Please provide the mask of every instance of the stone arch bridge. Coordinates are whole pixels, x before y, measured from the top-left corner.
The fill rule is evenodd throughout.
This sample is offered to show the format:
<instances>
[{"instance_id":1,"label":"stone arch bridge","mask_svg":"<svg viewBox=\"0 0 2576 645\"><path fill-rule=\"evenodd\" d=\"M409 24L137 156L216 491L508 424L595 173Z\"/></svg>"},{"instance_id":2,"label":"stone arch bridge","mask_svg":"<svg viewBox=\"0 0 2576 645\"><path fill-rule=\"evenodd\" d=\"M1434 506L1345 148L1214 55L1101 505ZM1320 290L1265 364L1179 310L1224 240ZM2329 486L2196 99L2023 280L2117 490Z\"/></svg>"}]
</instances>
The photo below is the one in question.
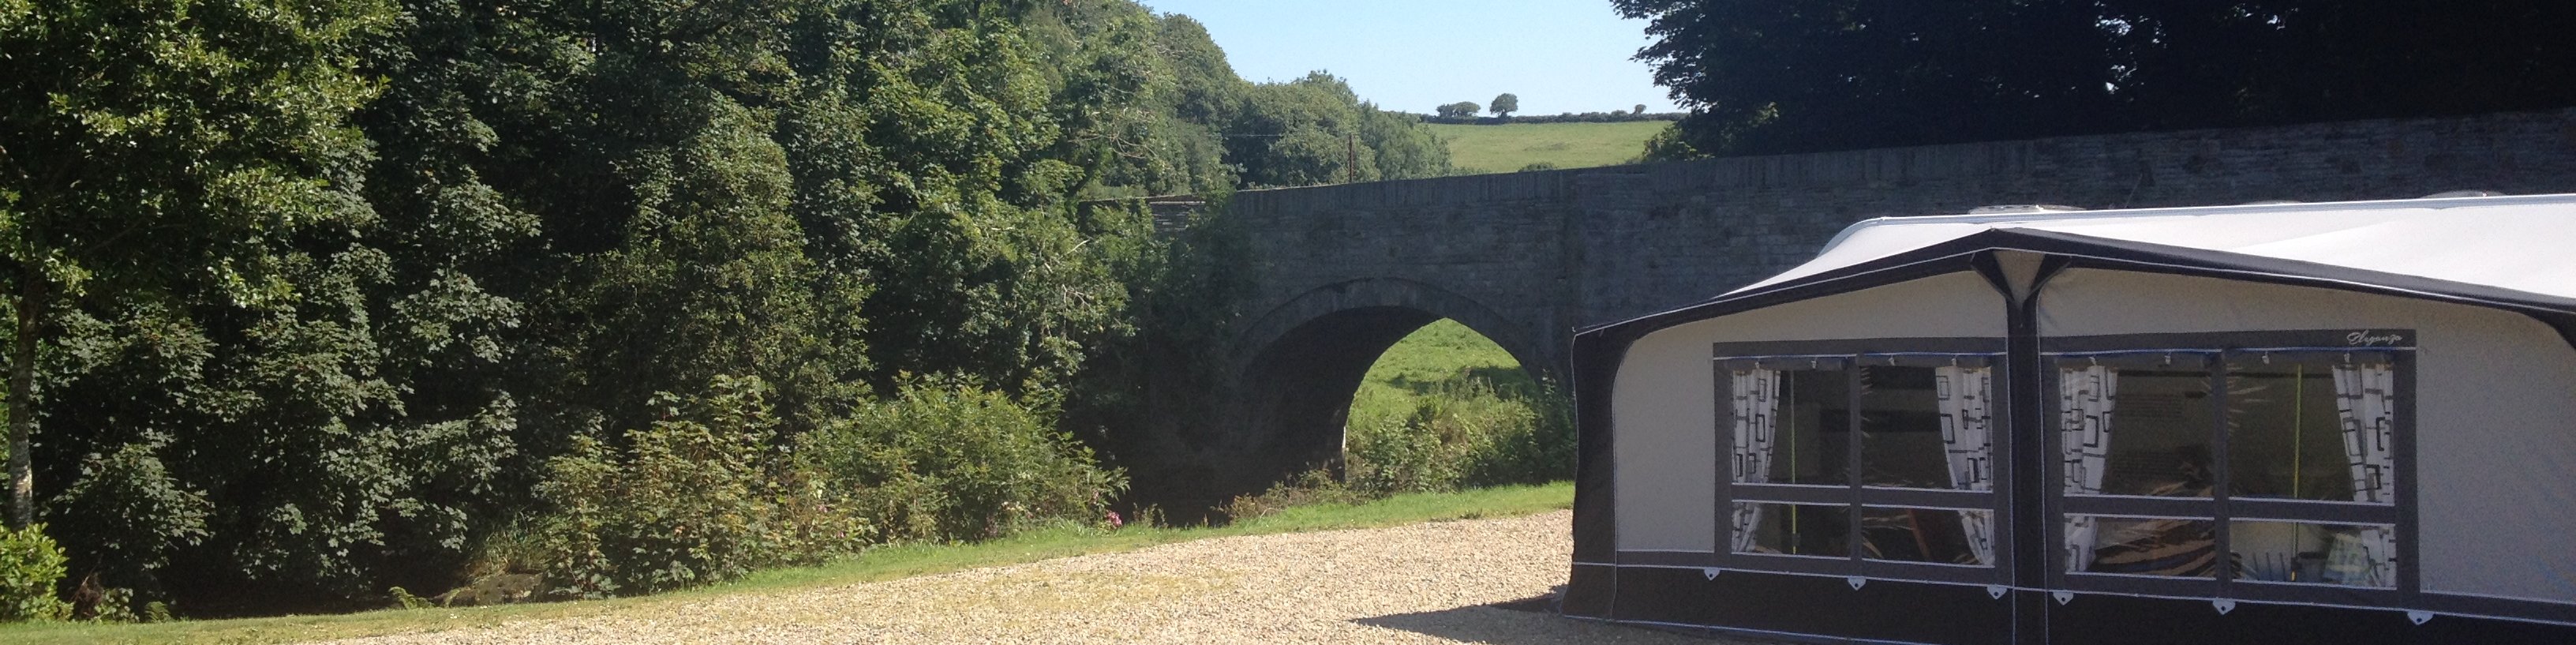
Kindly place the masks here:
<instances>
[{"instance_id":1,"label":"stone arch bridge","mask_svg":"<svg viewBox=\"0 0 2576 645\"><path fill-rule=\"evenodd\" d=\"M1340 455L1343 415L1363 374L1381 352L1416 328L1442 318L1454 319L1495 341L1543 378L1564 373L1572 330L1701 301L1803 262L1844 226L1872 217L1958 213L1993 204L2057 204L2099 208L2404 198L2468 189L2514 194L2576 191L2576 110L2438 119L2361 121L2281 127L2091 136L1443 178L1241 192L1226 213L1248 233L1258 282L1227 359L1231 394L1213 424L1167 424L1111 447L1132 470L1140 496L1178 511L1253 490Z\"/></svg>"}]
</instances>

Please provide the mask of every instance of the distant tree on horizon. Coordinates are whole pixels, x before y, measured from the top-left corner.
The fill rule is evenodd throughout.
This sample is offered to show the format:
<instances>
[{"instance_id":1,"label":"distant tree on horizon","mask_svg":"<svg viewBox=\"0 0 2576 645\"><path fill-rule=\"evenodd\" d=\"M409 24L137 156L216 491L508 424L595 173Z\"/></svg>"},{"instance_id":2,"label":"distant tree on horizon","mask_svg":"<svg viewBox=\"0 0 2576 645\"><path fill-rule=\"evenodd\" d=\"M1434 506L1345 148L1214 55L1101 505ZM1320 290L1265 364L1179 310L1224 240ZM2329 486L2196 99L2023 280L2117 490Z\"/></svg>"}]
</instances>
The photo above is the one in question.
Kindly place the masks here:
<instances>
[{"instance_id":1,"label":"distant tree on horizon","mask_svg":"<svg viewBox=\"0 0 2576 645\"><path fill-rule=\"evenodd\" d=\"M1490 104L1489 110L1498 117L1508 118L1510 113L1519 111L1517 96L1511 93L1503 93L1494 98Z\"/></svg>"},{"instance_id":2,"label":"distant tree on horizon","mask_svg":"<svg viewBox=\"0 0 2576 645\"><path fill-rule=\"evenodd\" d=\"M1437 116L1449 118L1472 118L1483 109L1475 102L1462 102L1441 105L1436 108Z\"/></svg>"}]
</instances>

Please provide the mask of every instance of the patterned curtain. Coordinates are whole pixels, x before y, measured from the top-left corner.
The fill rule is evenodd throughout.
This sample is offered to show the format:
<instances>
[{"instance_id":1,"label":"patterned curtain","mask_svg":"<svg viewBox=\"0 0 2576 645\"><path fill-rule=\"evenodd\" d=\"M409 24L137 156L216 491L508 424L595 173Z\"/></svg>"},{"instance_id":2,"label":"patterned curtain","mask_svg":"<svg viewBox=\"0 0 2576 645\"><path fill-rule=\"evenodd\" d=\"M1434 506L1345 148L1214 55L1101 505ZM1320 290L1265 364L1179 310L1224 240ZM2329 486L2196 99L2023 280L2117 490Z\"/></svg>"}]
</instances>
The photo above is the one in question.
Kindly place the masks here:
<instances>
[{"instance_id":1,"label":"patterned curtain","mask_svg":"<svg viewBox=\"0 0 2576 645\"><path fill-rule=\"evenodd\" d=\"M2354 502L2394 503L2393 434L2393 369L2386 363L2344 363L2335 365L2333 372L2348 464L2353 481ZM2359 545L2373 581L2394 581L2395 546L2393 532L2380 528L2364 528L2359 533Z\"/></svg>"},{"instance_id":2,"label":"patterned curtain","mask_svg":"<svg viewBox=\"0 0 2576 645\"><path fill-rule=\"evenodd\" d=\"M2060 368L2061 426L2065 478L2062 489L2065 494L2101 494L2109 443L2117 382L2117 370L2096 365L2083 367L2064 367ZM2065 546L2069 571L2085 571L2093 561L2096 526L2092 516L2072 515L2066 518Z\"/></svg>"},{"instance_id":3,"label":"patterned curtain","mask_svg":"<svg viewBox=\"0 0 2576 645\"><path fill-rule=\"evenodd\" d=\"M1756 367L1731 371L1731 380L1733 481L1740 483L1765 483L1767 479L1776 427L1778 371ZM1731 543L1733 552L1750 552L1755 544L1755 531L1759 528L1762 504L1733 504L1731 524Z\"/></svg>"},{"instance_id":4,"label":"patterned curtain","mask_svg":"<svg viewBox=\"0 0 2576 645\"><path fill-rule=\"evenodd\" d=\"M1991 417L1989 412L1992 369L1985 367L1946 366L1933 369L1950 481L1955 490L1992 491L1992 458ZM1992 510L1961 510L1960 514L1968 545L1979 564L1994 564Z\"/></svg>"}]
</instances>

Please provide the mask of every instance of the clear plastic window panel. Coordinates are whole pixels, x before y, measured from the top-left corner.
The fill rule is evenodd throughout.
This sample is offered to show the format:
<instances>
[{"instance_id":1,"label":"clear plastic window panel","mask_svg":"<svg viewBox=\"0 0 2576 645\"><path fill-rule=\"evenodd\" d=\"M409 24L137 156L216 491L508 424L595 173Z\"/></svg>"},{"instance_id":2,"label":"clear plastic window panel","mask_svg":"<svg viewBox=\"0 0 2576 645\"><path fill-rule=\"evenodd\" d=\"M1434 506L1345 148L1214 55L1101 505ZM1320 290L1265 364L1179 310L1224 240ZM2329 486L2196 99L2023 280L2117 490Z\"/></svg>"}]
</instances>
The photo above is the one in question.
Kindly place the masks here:
<instances>
[{"instance_id":1,"label":"clear plastic window panel","mask_svg":"<svg viewBox=\"0 0 2576 645\"><path fill-rule=\"evenodd\" d=\"M2383 524L2352 525L2268 520L2239 520L2229 522L2229 536L2237 580L2378 588L2395 588L2395 526Z\"/></svg>"},{"instance_id":2,"label":"clear plastic window panel","mask_svg":"<svg viewBox=\"0 0 2576 645\"><path fill-rule=\"evenodd\" d=\"M1861 521L1864 557L1879 560L1978 566L1991 566L1993 562L1993 513L1980 510L1916 508L1863 506Z\"/></svg>"},{"instance_id":3,"label":"clear plastic window panel","mask_svg":"<svg viewBox=\"0 0 2576 645\"><path fill-rule=\"evenodd\" d=\"M1734 525L1750 531L1750 539L1738 541L1737 552L1745 553L1830 557L1848 557L1851 507L1841 505L1813 505L1763 502L1738 502L1733 505L1739 521Z\"/></svg>"},{"instance_id":4,"label":"clear plastic window panel","mask_svg":"<svg viewBox=\"0 0 2576 645\"><path fill-rule=\"evenodd\" d=\"M1863 483L1868 486L1947 489L1951 488L1942 429L1943 419L1934 371L1931 367L1865 365L1858 367L1860 383L1859 409L1862 433Z\"/></svg>"},{"instance_id":5,"label":"clear plastic window panel","mask_svg":"<svg viewBox=\"0 0 2576 645\"><path fill-rule=\"evenodd\" d=\"M2212 494L2212 445L2216 414L2208 372L2199 370L2120 369L2080 366L2061 368L2061 429L2065 454L2063 492L2072 495L2115 495L2211 498Z\"/></svg>"},{"instance_id":6,"label":"clear plastic window panel","mask_svg":"<svg viewBox=\"0 0 2576 645\"><path fill-rule=\"evenodd\" d=\"M1849 485L1848 458L1852 445L1849 377L1840 369L1824 370L1781 370L1779 379L1774 440L1770 444L1767 484Z\"/></svg>"},{"instance_id":7,"label":"clear plastic window panel","mask_svg":"<svg viewBox=\"0 0 2576 645\"><path fill-rule=\"evenodd\" d=\"M2283 364L2237 364L2228 371L2229 493L2236 497L2326 501L2388 502L2394 490L2387 426L2393 423L2385 364Z\"/></svg>"},{"instance_id":8,"label":"clear plastic window panel","mask_svg":"<svg viewBox=\"0 0 2576 645\"><path fill-rule=\"evenodd\" d=\"M2076 572L2214 579L2222 561L2217 548L2216 522L2209 518L2132 517L2100 515L2069 515L2065 526L2068 533L2067 571Z\"/></svg>"}]
</instances>

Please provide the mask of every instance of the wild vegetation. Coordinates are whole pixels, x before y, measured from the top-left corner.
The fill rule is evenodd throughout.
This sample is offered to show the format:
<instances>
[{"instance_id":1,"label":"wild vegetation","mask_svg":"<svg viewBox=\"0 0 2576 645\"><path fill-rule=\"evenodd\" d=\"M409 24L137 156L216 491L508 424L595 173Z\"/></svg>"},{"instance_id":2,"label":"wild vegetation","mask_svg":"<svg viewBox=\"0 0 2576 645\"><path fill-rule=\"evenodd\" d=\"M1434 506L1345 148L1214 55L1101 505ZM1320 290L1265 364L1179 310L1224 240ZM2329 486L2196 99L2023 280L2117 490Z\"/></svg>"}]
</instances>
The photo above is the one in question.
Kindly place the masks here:
<instances>
[{"instance_id":1,"label":"wild vegetation","mask_svg":"<svg viewBox=\"0 0 2576 645\"><path fill-rule=\"evenodd\" d=\"M1258 85L1237 78L1199 24L1120 0L626 0L582 5L381 0L275 3L0 1L0 314L7 318L12 533L0 543L0 603L41 616L66 592L95 589L77 615L116 616L161 605L195 616L376 607L461 583L469 572L541 571L550 594L615 595L708 584L774 564L822 561L886 541L979 539L1033 526L1102 521L1124 475L1087 445L1112 445L1142 414L1128 394L1146 374L1116 352L1223 324L1225 301L1221 225L1161 238L1137 209L1077 207L1083 199L1447 174L1447 151L1413 119L1365 104L1329 75Z\"/></svg>"},{"instance_id":2,"label":"wild vegetation","mask_svg":"<svg viewBox=\"0 0 2576 645\"><path fill-rule=\"evenodd\" d=\"M1359 387L1347 416L1344 459L1338 477L1328 469L1314 470L1261 494L1237 498L1225 510L1235 518L1259 517L1304 504L1378 499L1393 495L1569 480L1574 472L1574 437L1570 401L1556 385L1535 380L1508 351L1456 321L1443 319L1421 328L1392 346L1373 364Z\"/></svg>"}]
</instances>

